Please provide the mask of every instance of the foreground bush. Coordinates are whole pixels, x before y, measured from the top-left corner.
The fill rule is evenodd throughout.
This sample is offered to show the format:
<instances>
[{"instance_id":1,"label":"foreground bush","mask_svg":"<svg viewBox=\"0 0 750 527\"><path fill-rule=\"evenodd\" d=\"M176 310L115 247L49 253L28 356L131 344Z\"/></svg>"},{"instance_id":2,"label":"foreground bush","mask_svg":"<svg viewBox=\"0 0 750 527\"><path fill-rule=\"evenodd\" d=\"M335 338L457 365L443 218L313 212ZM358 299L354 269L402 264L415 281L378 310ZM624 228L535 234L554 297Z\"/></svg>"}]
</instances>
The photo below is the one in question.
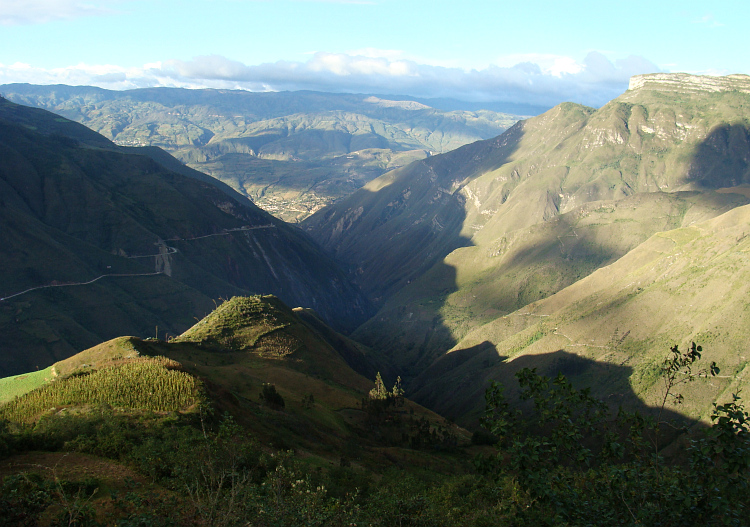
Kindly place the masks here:
<instances>
[{"instance_id":1,"label":"foreground bush","mask_svg":"<svg viewBox=\"0 0 750 527\"><path fill-rule=\"evenodd\" d=\"M497 440L496 454L476 460L477 472L445 477L416 469L390 467L376 474L347 465L326 470L312 469L291 452L270 452L227 415L220 419L205 415L126 415L105 409L78 416L51 416L31 425L0 426L0 442L6 454L30 449L79 451L116 459L135 468L164 492L147 492L133 484L126 492L111 492L103 506L93 499L96 481L63 483L26 474L5 477L0 505L0 525L37 525L42 519L69 525L105 525L328 526L431 526L646 525L650 526L749 525L750 417L739 397L714 407L713 426L687 440L681 457L668 463L660 456L660 435L665 424L656 419L622 411L615 417L586 390L576 390L562 375L552 380L526 368L517 374L523 397L533 403L533 412L522 416L509 407L498 384L487 391L486 438ZM701 349L694 347L685 354L674 349L664 368L668 395L685 376L696 359Z\"/></svg>"}]
</instances>

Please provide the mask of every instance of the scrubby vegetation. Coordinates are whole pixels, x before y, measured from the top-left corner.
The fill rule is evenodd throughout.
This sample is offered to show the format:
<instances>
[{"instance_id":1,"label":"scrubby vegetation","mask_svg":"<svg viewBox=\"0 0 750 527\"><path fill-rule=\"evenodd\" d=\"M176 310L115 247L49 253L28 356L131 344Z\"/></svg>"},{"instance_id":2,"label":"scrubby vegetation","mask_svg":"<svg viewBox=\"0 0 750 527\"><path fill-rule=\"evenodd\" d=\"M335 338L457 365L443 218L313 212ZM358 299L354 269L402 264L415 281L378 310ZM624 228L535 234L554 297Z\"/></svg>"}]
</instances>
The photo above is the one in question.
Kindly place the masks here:
<instances>
[{"instance_id":1,"label":"scrubby vegetation","mask_svg":"<svg viewBox=\"0 0 750 527\"><path fill-rule=\"evenodd\" d=\"M511 410L502 395L502 387L496 384L487 392L486 428L499 439L497 456L479 464L479 468L497 482L512 483L515 494L521 497L508 511L514 525L747 525L750 469L750 416L735 393L732 402L714 406L712 427L676 439L674 424L661 420L661 411L655 419L621 409L615 420L610 418L607 405L591 396L589 390L576 390L562 374L553 379L537 375L534 370L524 369L517 376L522 390L521 399L533 401L532 419L522 419L519 410ZM692 366L700 357L701 347L694 344L683 354L676 345L662 365L664 385L662 410L670 400L680 405L682 398L675 388L680 384L719 372L714 363L704 371L693 372ZM674 445L669 460L664 460L661 439L670 435Z\"/></svg>"},{"instance_id":2,"label":"scrubby vegetation","mask_svg":"<svg viewBox=\"0 0 750 527\"><path fill-rule=\"evenodd\" d=\"M667 458L658 441L672 428L663 420L621 411L614 419L608 407L585 390L576 390L563 375L550 379L526 368L517 375L523 398L533 405L522 415L508 405L498 384L488 390L484 437L497 442L494 451L475 458L474 469L447 475L423 470L405 459L386 466L366 468L343 458L339 466L319 467L293 451L273 451L265 446L229 415L217 416L203 410L192 414L120 413L103 406L80 415L47 416L32 424L5 423L0 430L0 452L5 458L32 451L71 452L93 455L132 467L143 477L139 480L108 481L95 477L61 478L53 466L4 477L0 502L0 525L253 525L257 526L340 525L380 526L626 525L747 525L750 469L750 417L738 394L728 403L715 405L711 426L680 437ZM704 371L692 371L701 349L694 345L683 354L676 346L662 365L665 405L680 401L678 384L717 372L713 365ZM382 382L371 392L372 401L387 392ZM347 449L356 457L359 445L349 443ZM390 404L384 413L393 417L397 406ZM414 447L439 448L437 444L425 443Z\"/></svg>"}]
</instances>

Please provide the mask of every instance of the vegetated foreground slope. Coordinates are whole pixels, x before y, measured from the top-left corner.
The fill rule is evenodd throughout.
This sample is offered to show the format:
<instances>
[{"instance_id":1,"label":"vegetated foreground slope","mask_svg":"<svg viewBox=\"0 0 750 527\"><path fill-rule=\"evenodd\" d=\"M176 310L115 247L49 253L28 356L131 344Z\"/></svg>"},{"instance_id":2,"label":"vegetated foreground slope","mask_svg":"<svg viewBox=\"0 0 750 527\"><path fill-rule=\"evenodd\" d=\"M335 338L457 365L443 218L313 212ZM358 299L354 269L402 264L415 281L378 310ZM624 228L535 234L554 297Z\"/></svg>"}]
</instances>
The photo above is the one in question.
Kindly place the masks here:
<instances>
[{"instance_id":1,"label":"vegetated foreground slope","mask_svg":"<svg viewBox=\"0 0 750 527\"><path fill-rule=\"evenodd\" d=\"M327 339L274 296L233 297L224 302L190 329L169 341L122 336L100 344L53 365L47 379L39 379L16 398L0 406L0 417L15 422L33 422L43 415L85 414L102 407L138 413L142 411L192 413L202 412L207 419L227 412L255 438L276 448L293 448L314 456L331 467L346 453L345 445L355 440L358 446L352 450L365 463L374 467L382 459L384 447L410 444L401 435L417 432L407 424L425 419L430 427L444 426L444 419L407 400L395 413L405 418L399 427L374 422L362 404L374 382L353 371L342 356ZM466 432L453 425L452 433L464 443L468 438ZM16 378L0 381L0 393L6 391ZM357 350L362 361L369 360L365 352Z\"/></svg>"},{"instance_id":2,"label":"vegetated foreground slope","mask_svg":"<svg viewBox=\"0 0 750 527\"><path fill-rule=\"evenodd\" d=\"M636 415L621 413L615 421L586 391L569 390L565 379L556 380L552 389L530 371L525 373L540 407L527 421L511 412L490 413L489 425L503 439L495 447L469 447L466 432L393 392L384 400L376 396L386 390L380 382L366 397L367 382L350 370L316 332L273 297L233 298L177 339L167 342L124 337L102 344L55 365L57 379L0 407L0 417L10 417L0 430L2 520L8 525L76 523L166 525L353 525L388 526L404 524L459 526L549 525L574 524L621 525L634 520L649 525L672 522L681 525L744 525L747 500L747 412L740 406L725 406L717 410L718 423L706 433L700 429L690 436L691 448L673 443L685 463L668 463L659 448L667 437ZM173 373L196 384L195 399L164 408L160 404L179 391L179 383L161 382ZM148 390L141 386L145 376L129 375L130 366L150 365ZM279 347L280 338L292 346Z\"/></svg>"},{"instance_id":3,"label":"vegetated foreground slope","mask_svg":"<svg viewBox=\"0 0 750 527\"><path fill-rule=\"evenodd\" d=\"M306 92L256 93L226 90L142 89L119 92L90 87L13 85L2 86L3 94L12 101L44 108L86 125L121 145L161 147L192 167L216 177L252 199L260 206L287 221L298 221L332 201L350 193L387 170L481 139L497 135L517 121L518 116L487 111L441 111L414 101L394 101L373 96Z\"/></svg>"},{"instance_id":4,"label":"vegetated foreground slope","mask_svg":"<svg viewBox=\"0 0 750 527\"><path fill-rule=\"evenodd\" d=\"M178 333L213 306L211 299L246 292L276 294L287 302L315 309L321 317L342 329L355 327L367 314L368 303L331 260L302 233L267 214L226 187L196 179L205 177L183 167L179 175L153 159L165 156L151 149L141 155L139 149L122 149L84 127L41 110L26 108L0 99L0 201L0 237L3 274L0 281L0 324L5 337L0 345L0 371L7 374L43 367L103 340L125 333L153 335L155 331Z\"/></svg>"},{"instance_id":5,"label":"vegetated foreground slope","mask_svg":"<svg viewBox=\"0 0 750 527\"><path fill-rule=\"evenodd\" d=\"M707 78L684 75L634 77L629 91L598 110L567 103L517 125L495 139L475 143L383 175L356 193L307 219L303 226L353 272L362 287L380 304L382 310L355 333L354 337L385 352L409 376L417 375L473 328L550 295L622 256L655 233L714 217L748 201L741 188L729 194L714 191L750 183L750 80L745 76Z\"/></svg>"}]
</instances>

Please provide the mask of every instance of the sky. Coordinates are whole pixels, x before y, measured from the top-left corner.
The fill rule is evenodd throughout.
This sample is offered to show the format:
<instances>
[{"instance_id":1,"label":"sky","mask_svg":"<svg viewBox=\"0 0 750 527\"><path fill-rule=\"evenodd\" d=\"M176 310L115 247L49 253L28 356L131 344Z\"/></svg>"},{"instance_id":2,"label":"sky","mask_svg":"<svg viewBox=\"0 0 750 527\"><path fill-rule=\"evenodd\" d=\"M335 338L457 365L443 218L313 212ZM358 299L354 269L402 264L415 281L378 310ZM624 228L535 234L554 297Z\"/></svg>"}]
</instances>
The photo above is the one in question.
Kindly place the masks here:
<instances>
[{"instance_id":1,"label":"sky","mask_svg":"<svg viewBox=\"0 0 750 527\"><path fill-rule=\"evenodd\" d=\"M682 72L713 75L750 72L747 31L750 20L750 3L745 0L702 1L686 0L575 1L393 0L0 0L0 83L92 85L115 90L160 86L237 89L256 91L308 90L453 98L473 102L503 102L550 106L566 100L598 107L625 91L631 75L661 72Z\"/></svg>"}]
</instances>

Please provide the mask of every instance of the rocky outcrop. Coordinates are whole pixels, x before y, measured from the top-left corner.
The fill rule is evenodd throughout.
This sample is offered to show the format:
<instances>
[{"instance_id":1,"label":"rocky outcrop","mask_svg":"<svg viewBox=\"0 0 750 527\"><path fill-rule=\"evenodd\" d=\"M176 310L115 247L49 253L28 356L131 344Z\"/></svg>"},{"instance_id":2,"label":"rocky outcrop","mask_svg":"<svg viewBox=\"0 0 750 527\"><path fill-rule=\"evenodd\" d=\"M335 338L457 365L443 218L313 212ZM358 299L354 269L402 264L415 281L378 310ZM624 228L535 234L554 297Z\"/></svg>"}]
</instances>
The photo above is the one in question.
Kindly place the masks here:
<instances>
[{"instance_id":1,"label":"rocky outcrop","mask_svg":"<svg viewBox=\"0 0 750 527\"><path fill-rule=\"evenodd\" d=\"M750 93L750 76L741 74L722 76L693 75L684 73L657 73L653 74L638 75L631 77L628 90L650 89L678 91L705 92L739 91L745 93Z\"/></svg>"}]
</instances>

